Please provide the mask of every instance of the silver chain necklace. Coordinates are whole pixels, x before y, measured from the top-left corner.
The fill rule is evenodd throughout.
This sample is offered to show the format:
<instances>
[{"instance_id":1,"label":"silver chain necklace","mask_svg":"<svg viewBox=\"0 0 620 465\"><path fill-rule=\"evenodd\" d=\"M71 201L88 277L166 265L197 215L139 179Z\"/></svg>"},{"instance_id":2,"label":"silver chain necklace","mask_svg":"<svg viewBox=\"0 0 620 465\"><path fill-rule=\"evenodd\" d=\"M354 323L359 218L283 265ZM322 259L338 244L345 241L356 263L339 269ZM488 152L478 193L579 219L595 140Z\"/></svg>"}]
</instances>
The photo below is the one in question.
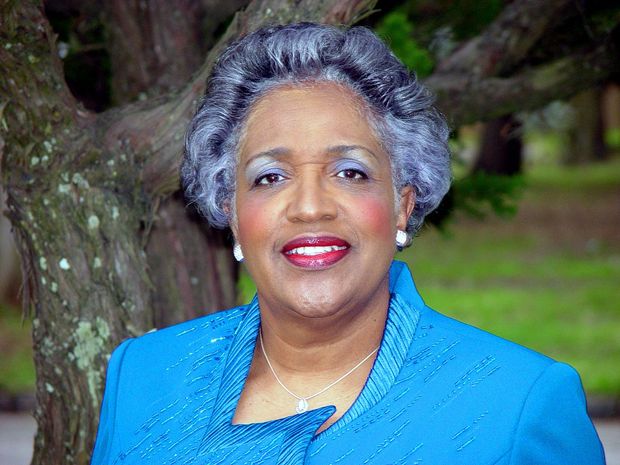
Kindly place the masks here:
<instances>
[{"instance_id":1,"label":"silver chain necklace","mask_svg":"<svg viewBox=\"0 0 620 465\"><path fill-rule=\"evenodd\" d=\"M282 388L297 400L295 409L298 414L302 413L308 410L308 400L309 400L325 392L351 374L378 351L379 347L376 348L350 370L336 380L326 386L319 391L309 396L303 397L296 394L289 389L280 379L276 373L265 350L262 334L262 327L259 331L259 335L262 352L269 367L273 375Z\"/></svg>"}]
</instances>

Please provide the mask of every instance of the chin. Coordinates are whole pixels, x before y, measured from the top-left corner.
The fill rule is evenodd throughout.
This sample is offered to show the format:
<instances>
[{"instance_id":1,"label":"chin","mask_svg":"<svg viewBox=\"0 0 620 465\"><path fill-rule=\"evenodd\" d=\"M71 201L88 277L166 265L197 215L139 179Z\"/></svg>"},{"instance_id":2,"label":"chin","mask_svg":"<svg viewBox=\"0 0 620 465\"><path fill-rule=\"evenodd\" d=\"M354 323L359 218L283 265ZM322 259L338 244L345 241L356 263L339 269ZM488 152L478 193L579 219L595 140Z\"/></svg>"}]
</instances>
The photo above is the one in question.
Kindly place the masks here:
<instances>
[{"instance_id":1,"label":"chin","mask_svg":"<svg viewBox=\"0 0 620 465\"><path fill-rule=\"evenodd\" d=\"M317 295L310 293L305 294L297 295L296 305L293 307L293 311L302 317L315 319L316 318L327 318L335 315L342 311L343 307L339 302L340 299L335 299L333 295L334 294L324 293Z\"/></svg>"}]
</instances>

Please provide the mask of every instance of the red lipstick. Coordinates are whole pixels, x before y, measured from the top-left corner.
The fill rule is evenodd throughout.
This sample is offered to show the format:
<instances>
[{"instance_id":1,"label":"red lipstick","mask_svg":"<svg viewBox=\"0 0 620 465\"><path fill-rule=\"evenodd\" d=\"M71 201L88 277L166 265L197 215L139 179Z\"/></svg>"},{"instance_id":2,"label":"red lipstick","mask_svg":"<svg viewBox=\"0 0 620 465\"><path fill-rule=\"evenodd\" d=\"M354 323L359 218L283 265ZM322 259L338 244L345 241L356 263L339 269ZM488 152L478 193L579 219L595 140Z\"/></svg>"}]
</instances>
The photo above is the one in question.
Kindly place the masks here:
<instances>
[{"instance_id":1,"label":"red lipstick","mask_svg":"<svg viewBox=\"0 0 620 465\"><path fill-rule=\"evenodd\" d=\"M350 244L345 240L335 237L322 236L320 237L303 237L294 239L283 246L281 252L286 259L294 265L302 268L319 269L328 267L339 261L347 255L350 250Z\"/></svg>"}]
</instances>

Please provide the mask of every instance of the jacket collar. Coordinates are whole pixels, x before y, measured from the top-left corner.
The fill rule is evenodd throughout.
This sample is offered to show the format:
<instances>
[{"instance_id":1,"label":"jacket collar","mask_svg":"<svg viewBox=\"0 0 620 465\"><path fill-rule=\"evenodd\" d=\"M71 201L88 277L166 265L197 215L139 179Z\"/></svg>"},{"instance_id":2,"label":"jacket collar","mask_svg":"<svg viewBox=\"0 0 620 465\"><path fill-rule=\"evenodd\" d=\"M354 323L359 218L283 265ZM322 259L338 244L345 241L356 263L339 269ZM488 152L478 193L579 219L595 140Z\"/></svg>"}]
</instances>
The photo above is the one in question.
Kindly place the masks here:
<instances>
[{"instance_id":1,"label":"jacket collar","mask_svg":"<svg viewBox=\"0 0 620 465\"><path fill-rule=\"evenodd\" d=\"M260 325L260 312L257 297L247 307L247 312L237 329L228 352L218 393L209 424L199 450L200 459L211 457L215 459L223 454L234 444L243 444L251 450L265 451L260 463L284 464L289 463L302 463L311 440L322 441L370 409L382 399L392 386L403 364L414 335L424 303L417 291L407 266L403 262L394 261L390 268L390 305L382 342L374 364L364 387L350 409L336 423L315 437L316 430L335 412L335 407L327 406L281 419L260 423L244 425L232 425L232 418L250 368ZM234 453L235 447L229 453Z\"/></svg>"},{"instance_id":2,"label":"jacket collar","mask_svg":"<svg viewBox=\"0 0 620 465\"><path fill-rule=\"evenodd\" d=\"M399 295L404 301L409 306L420 311L426 306L422 298L419 294L416 287L407 264L403 262L394 260L391 265L389 272L390 293Z\"/></svg>"}]
</instances>

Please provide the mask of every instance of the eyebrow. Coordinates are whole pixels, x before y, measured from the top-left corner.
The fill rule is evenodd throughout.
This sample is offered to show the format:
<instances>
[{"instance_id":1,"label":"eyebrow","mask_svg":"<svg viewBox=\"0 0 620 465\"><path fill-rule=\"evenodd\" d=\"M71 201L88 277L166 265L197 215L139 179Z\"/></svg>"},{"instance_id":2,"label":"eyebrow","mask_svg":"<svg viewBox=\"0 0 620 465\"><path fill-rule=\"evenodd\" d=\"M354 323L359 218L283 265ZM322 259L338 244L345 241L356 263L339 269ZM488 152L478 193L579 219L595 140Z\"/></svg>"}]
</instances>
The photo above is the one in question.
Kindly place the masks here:
<instances>
[{"instance_id":1,"label":"eyebrow","mask_svg":"<svg viewBox=\"0 0 620 465\"><path fill-rule=\"evenodd\" d=\"M379 158L373 151L366 147L361 145L337 145L335 146L331 146L327 148L326 152L331 155L342 155L354 151L363 151L371 155L375 160L379 161ZM276 147L255 154L249 157L245 164L245 167L258 159L263 158L270 158L279 159L289 154L290 150L284 147Z\"/></svg>"},{"instance_id":2,"label":"eyebrow","mask_svg":"<svg viewBox=\"0 0 620 465\"><path fill-rule=\"evenodd\" d=\"M345 154L352 151L358 151L360 150L368 153L373 156L379 162L379 158L373 151L366 147L361 145L338 145L334 146L328 147L327 152L331 154L339 154L337 155Z\"/></svg>"},{"instance_id":3,"label":"eyebrow","mask_svg":"<svg viewBox=\"0 0 620 465\"><path fill-rule=\"evenodd\" d=\"M256 160L262 158L273 158L278 159L285 155L289 154L290 150L283 147L277 147L259 152L250 156L246 161L244 165L247 166Z\"/></svg>"}]
</instances>

